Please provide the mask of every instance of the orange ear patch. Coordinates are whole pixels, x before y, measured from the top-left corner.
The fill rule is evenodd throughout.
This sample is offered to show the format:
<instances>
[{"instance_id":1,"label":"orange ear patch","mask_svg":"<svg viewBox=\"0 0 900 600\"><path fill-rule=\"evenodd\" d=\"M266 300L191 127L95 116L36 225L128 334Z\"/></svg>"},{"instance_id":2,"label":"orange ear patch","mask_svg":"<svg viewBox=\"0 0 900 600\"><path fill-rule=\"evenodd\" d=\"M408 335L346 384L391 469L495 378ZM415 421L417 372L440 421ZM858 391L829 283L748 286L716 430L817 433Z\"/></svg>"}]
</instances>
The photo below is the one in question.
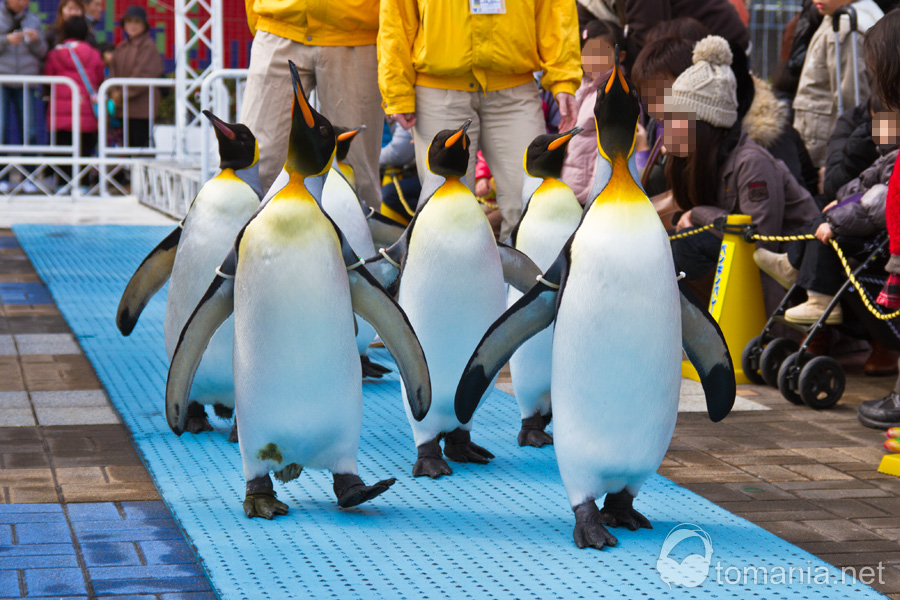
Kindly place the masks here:
<instances>
[{"instance_id":1,"label":"orange ear patch","mask_svg":"<svg viewBox=\"0 0 900 600\"><path fill-rule=\"evenodd\" d=\"M457 142L463 134L463 130L459 130L446 140L445 144L445 148L448 148L452 146L457 143Z\"/></svg>"},{"instance_id":2,"label":"orange ear patch","mask_svg":"<svg viewBox=\"0 0 900 600\"><path fill-rule=\"evenodd\" d=\"M567 134L552 141L548 146L548 151L553 151L557 149L561 146L568 142L573 136L573 134Z\"/></svg>"}]
</instances>

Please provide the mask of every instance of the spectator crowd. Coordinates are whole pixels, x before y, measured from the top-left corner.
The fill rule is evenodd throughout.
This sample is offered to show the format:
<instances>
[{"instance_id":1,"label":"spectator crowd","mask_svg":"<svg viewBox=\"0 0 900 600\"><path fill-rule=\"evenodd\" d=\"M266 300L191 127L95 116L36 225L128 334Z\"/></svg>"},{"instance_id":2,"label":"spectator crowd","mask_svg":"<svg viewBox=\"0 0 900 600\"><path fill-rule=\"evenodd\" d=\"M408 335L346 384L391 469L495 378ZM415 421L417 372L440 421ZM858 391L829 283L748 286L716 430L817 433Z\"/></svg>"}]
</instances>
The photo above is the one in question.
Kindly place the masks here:
<instances>
[{"instance_id":1,"label":"spectator crowd","mask_svg":"<svg viewBox=\"0 0 900 600\"><path fill-rule=\"evenodd\" d=\"M127 112L126 122L109 134L128 147L150 146L151 105L155 116L160 106L159 90L151 102L151 88L138 86L111 89L108 106L98 106L97 90L107 77L157 78L164 75L163 60L153 36L145 9L139 6L129 6L118 21L125 35L121 44L98 43L97 32L105 12L104 0L60 0L53 23L45 24L29 10L29 0L4 0L0 5L0 75L41 75L66 77L72 80L79 96L79 140L81 156L95 155L98 142L98 111L108 112L113 121ZM27 86L11 82L0 86L0 108L3 112L2 143L12 145L71 145L73 141L73 103L71 87L65 85ZM65 187L72 177L71 167L62 167L59 185ZM9 172L0 175L0 194L10 191ZM22 192L31 193L39 191L34 182L27 178L22 184ZM7 166L0 163L0 171Z\"/></svg>"}]
</instances>

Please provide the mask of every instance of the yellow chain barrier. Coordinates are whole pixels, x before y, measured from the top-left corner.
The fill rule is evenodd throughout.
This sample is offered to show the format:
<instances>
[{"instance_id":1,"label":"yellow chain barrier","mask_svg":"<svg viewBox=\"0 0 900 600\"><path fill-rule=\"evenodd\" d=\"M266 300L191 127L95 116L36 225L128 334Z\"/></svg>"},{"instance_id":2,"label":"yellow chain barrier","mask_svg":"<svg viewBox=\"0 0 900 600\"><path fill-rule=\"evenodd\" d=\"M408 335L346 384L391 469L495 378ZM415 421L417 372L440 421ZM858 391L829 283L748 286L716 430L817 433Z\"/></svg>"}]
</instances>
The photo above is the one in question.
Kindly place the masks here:
<instances>
[{"instance_id":1,"label":"yellow chain barrier","mask_svg":"<svg viewBox=\"0 0 900 600\"><path fill-rule=\"evenodd\" d=\"M710 224L687 232L669 235L669 240L676 240L686 238L703 232L711 229L716 225Z\"/></svg>"},{"instance_id":2,"label":"yellow chain barrier","mask_svg":"<svg viewBox=\"0 0 900 600\"><path fill-rule=\"evenodd\" d=\"M885 321L900 317L900 310L889 313L883 313L874 305L857 279L843 252L834 239L830 239L829 243L838 255L847 277L855 288L861 300L866 308L875 318ZM814 234L789 235L780 236L751 233L745 236L748 241L761 241L766 242L775 241L779 242L792 241L804 241L817 239ZM714 223L688 232L669 236L670 240L680 239L706 231L716 226ZM749 232L752 226L744 226L744 231Z\"/></svg>"},{"instance_id":3,"label":"yellow chain barrier","mask_svg":"<svg viewBox=\"0 0 900 600\"><path fill-rule=\"evenodd\" d=\"M878 319L885 321L893 319L900 316L900 310L890 313L883 313L876 307L872 304L868 296L854 275L850 266L846 258L834 239L830 239L830 243L840 259L848 278L856 289L863 303L872 315Z\"/></svg>"}]
</instances>

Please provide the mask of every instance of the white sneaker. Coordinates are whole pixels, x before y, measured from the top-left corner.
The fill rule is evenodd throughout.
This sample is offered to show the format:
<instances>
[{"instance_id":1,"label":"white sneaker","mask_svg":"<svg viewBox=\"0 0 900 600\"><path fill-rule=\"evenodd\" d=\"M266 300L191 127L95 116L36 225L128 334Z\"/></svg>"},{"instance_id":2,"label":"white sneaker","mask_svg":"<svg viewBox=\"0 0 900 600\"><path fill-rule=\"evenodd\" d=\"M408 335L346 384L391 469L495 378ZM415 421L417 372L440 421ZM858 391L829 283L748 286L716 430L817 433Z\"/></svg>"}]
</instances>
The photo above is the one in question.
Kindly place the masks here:
<instances>
[{"instance_id":1,"label":"white sneaker","mask_svg":"<svg viewBox=\"0 0 900 600\"><path fill-rule=\"evenodd\" d=\"M760 269L774 279L778 284L787 289L793 286L797 279L799 272L790 263L786 253L777 253L761 248L755 251L753 256L754 260Z\"/></svg>"},{"instance_id":2,"label":"white sneaker","mask_svg":"<svg viewBox=\"0 0 900 600\"><path fill-rule=\"evenodd\" d=\"M4 194L8 194L10 189L10 185L8 181L0 181L0 193Z\"/></svg>"},{"instance_id":3,"label":"white sneaker","mask_svg":"<svg viewBox=\"0 0 900 600\"><path fill-rule=\"evenodd\" d=\"M27 194L36 194L40 192L39 188L30 180L25 180L22 184L22 191Z\"/></svg>"}]
</instances>

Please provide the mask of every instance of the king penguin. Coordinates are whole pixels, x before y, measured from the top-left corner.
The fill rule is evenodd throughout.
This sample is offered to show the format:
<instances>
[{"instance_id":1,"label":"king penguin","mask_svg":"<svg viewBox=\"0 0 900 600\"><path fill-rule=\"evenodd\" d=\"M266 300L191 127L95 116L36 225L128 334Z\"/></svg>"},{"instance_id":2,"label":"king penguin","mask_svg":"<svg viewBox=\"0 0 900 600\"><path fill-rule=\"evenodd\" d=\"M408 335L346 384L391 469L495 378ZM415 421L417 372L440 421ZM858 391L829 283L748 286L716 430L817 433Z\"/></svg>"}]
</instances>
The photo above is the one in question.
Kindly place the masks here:
<instances>
[{"instance_id":1,"label":"king penguin","mask_svg":"<svg viewBox=\"0 0 900 600\"><path fill-rule=\"evenodd\" d=\"M638 182L633 153L640 109L638 95L616 62L606 85L599 90L595 108L600 156L592 199L579 226L551 267L541 275L540 280L490 327L469 361L457 390L456 409L460 422L468 422L491 379L520 344L555 321L551 369L555 451L560 472L575 518L574 538L578 548L613 546L618 540L604 527L651 528L650 522L632 506L643 483L659 468L671 439L678 411L682 347L700 374L710 418L718 422L730 412L735 396L734 371L722 333L707 311L676 280L669 242L657 214ZM605 496L602 511L594 502Z\"/></svg>"},{"instance_id":2,"label":"king penguin","mask_svg":"<svg viewBox=\"0 0 900 600\"><path fill-rule=\"evenodd\" d=\"M365 130L366 126L362 125L355 129L335 127L337 138L336 158L325 180L322 192L322 208L344 233L351 247L359 257L369 257L375 255L375 248L365 209L362 205L355 190L355 179L352 166L344 162L351 142L357 134ZM363 319L358 319L356 341L364 377L380 378L390 370L372 361L368 355L368 349L375 337L375 330Z\"/></svg>"},{"instance_id":3,"label":"king penguin","mask_svg":"<svg viewBox=\"0 0 900 600\"><path fill-rule=\"evenodd\" d=\"M304 467L331 470L338 506L346 509L383 494L396 480L386 479L368 487L356 473L362 414L361 370L355 344L354 311L374 326L397 361L413 418L424 419L430 404L430 380L425 356L404 312L368 272L335 223L327 217L303 180L324 174L332 164L336 141L333 126L307 103L296 66L290 63L293 87L292 122L285 168L290 180L238 233L231 252L217 271L217 275L183 329L169 369L166 392L166 417L176 435L184 430L188 389L203 351L219 324L234 312L234 367L235 399L240 449L247 486L243 506L246 516L270 518L287 512L287 505L277 500L269 472L285 483L299 476Z\"/></svg>"},{"instance_id":4,"label":"king penguin","mask_svg":"<svg viewBox=\"0 0 900 600\"><path fill-rule=\"evenodd\" d=\"M528 256L542 270L548 269L580 222L583 208L570 188L559 179L569 141L584 129L577 127L569 131L555 135L540 135L527 147L522 164L527 175L541 180L541 184L528 199L521 217L511 234L511 245ZM540 447L552 443L552 437L544 431L551 418L551 380L552 326L522 345L510 359L511 378L516 399L521 412L522 424L518 437L518 445ZM508 293L508 305L512 306L523 294L511 286Z\"/></svg>"},{"instance_id":5,"label":"king penguin","mask_svg":"<svg viewBox=\"0 0 900 600\"><path fill-rule=\"evenodd\" d=\"M350 149L351 143L356 136L366 130L366 125L361 125L354 129L349 129L335 125L335 132L337 140L335 161L336 167L348 182L355 191L356 189L356 183L354 167L345 161Z\"/></svg>"},{"instance_id":6,"label":"king penguin","mask_svg":"<svg viewBox=\"0 0 900 600\"><path fill-rule=\"evenodd\" d=\"M234 237L258 208L262 194L258 171L259 149L255 137L245 125L224 122L207 110L204 115L213 123L219 147L220 172L200 189L184 219L143 261L127 285L120 302L117 314L117 324L123 335L129 336L148 300L170 279L164 325L166 351L171 361L182 327L214 278L216 269L230 249ZM233 323L229 318L213 337L198 369L191 392L193 402L189 405L185 429L192 433L212 430L203 405L213 404L217 416L230 418L234 407L234 386L232 372ZM236 441L237 432L233 427L230 441Z\"/></svg>"},{"instance_id":7,"label":"king penguin","mask_svg":"<svg viewBox=\"0 0 900 600\"><path fill-rule=\"evenodd\" d=\"M505 278L517 279L519 287L527 288L521 282L533 283L540 271L526 256L504 245L502 258L486 217L472 193L460 180L466 173L469 156L468 120L458 129L440 131L430 144L427 154L427 167L432 174L446 179L419 207L400 240L371 263L373 272L386 286L399 278L398 302L406 311L424 349L430 369L433 397L431 409L424 420L419 421L407 410L418 454L412 476L438 477L451 474L452 470L443 457L456 462L486 464L495 456L471 441L472 422L463 424L458 421L453 408L455 390L466 361L483 333L506 307ZM440 442L444 438L443 456Z\"/></svg>"}]
</instances>

